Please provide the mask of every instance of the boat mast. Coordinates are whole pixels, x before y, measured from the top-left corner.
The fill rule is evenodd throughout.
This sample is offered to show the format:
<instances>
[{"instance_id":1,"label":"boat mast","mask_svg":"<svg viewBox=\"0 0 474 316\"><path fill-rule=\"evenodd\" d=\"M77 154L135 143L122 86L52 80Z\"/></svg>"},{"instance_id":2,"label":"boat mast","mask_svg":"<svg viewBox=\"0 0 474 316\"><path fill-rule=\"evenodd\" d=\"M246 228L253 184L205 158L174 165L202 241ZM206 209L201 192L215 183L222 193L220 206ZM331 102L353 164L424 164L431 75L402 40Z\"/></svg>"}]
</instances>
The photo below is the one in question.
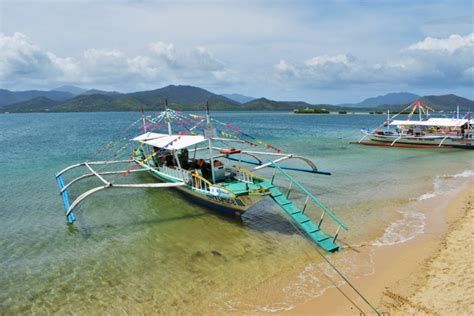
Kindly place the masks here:
<instances>
[{"instance_id":1,"label":"boat mast","mask_svg":"<svg viewBox=\"0 0 474 316\"><path fill-rule=\"evenodd\" d=\"M215 183L214 164L214 161L212 149L212 126L210 118L208 101L206 101L206 116L208 135L208 140L210 159L211 167L212 183Z\"/></svg>"},{"instance_id":2,"label":"boat mast","mask_svg":"<svg viewBox=\"0 0 474 316\"><path fill-rule=\"evenodd\" d=\"M168 109L168 102L166 97L165 100L165 107L166 115L166 119L168 130L168 134L171 135L172 135L172 132L170 120Z\"/></svg>"},{"instance_id":3,"label":"boat mast","mask_svg":"<svg viewBox=\"0 0 474 316\"><path fill-rule=\"evenodd\" d=\"M459 110L459 104L457 107L457 119L459 119L459 113L460 115Z\"/></svg>"}]
</instances>

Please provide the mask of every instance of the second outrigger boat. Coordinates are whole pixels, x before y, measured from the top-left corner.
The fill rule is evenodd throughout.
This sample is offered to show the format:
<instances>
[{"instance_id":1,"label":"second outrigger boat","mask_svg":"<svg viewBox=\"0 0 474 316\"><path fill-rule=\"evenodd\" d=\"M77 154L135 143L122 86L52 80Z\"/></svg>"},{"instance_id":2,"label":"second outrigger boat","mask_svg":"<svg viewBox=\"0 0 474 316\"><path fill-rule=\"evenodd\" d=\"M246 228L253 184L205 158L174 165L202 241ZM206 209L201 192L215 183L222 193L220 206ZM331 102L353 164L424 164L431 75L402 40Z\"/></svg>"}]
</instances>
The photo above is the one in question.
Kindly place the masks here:
<instances>
[{"instance_id":1,"label":"second outrigger boat","mask_svg":"<svg viewBox=\"0 0 474 316\"><path fill-rule=\"evenodd\" d=\"M389 113L386 121L374 130L362 129L363 137L356 143L365 145L395 147L416 148L449 148L474 149L474 123L469 112L461 118L458 110L455 118L439 117L432 117L429 111L435 112L434 110L420 101L416 101L399 113L391 117ZM411 111L405 120L395 119L398 116L411 108ZM412 119L416 114L418 111L418 120ZM385 130L380 128L384 126Z\"/></svg>"},{"instance_id":2,"label":"second outrigger boat","mask_svg":"<svg viewBox=\"0 0 474 316\"><path fill-rule=\"evenodd\" d=\"M221 122L210 117L207 103L205 116L183 113L169 109L166 102L165 110L159 113L155 117L142 115L143 133L131 139L137 146L129 159L117 160L118 152L105 161L88 161L72 165L59 172L56 177L65 208L68 223L73 224L76 219L74 211L85 198L101 190L113 188L176 188L195 201L224 213L240 216L263 198L269 197L315 242L329 253L338 250L339 246L336 242L340 229L348 229L344 223L301 184L284 170L324 174L330 173L320 171L310 159L283 151L271 145L256 139L235 126ZM125 176L137 172L146 172L155 177L159 182L122 184L106 179L107 176L120 174ZM70 203L70 187L80 180L95 176L102 184L82 193ZM332 237L322 230L322 224L326 216L333 220L336 231ZM66 183L63 176L70 171L84 166L89 173L82 174ZM306 195L303 205L297 206L290 196L295 189ZM307 168L283 166L279 162L295 159L307 164ZM276 176L282 177L289 182L288 188L282 193L275 183ZM265 168L274 168L271 180L254 173ZM320 212L319 220L315 221L308 216L308 212L313 204ZM112 165L126 164L128 169L107 171L99 169ZM181 127L179 133L173 133L171 122L176 123ZM163 124L168 133L154 132ZM254 166L252 171L241 165L246 164ZM119 152L125 152L126 145L119 148ZM107 145L105 151L109 150L114 145ZM255 148L264 146L264 151ZM134 124L141 122L137 120Z\"/></svg>"}]
</instances>

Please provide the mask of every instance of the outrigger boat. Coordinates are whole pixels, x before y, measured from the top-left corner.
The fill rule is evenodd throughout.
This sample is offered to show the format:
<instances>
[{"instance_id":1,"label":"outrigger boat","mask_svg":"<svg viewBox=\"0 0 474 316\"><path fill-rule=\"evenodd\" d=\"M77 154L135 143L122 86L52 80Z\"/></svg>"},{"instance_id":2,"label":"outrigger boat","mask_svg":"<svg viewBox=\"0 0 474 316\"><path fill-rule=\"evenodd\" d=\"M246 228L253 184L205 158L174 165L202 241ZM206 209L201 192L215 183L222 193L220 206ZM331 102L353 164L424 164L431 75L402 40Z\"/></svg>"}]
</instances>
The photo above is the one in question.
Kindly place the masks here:
<instances>
[{"instance_id":1,"label":"outrigger boat","mask_svg":"<svg viewBox=\"0 0 474 316\"><path fill-rule=\"evenodd\" d=\"M63 201L68 223L73 224L76 219L74 211L85 198L99 191L112 188L176 188L194 201L224 213L240 216L258 202L265 198L271 198L311 239L328 252L338 251L339 246L336 242L340 229L348 229L346 225L301 184L284 170L290 170L321 174L331 174L319 170L310 159L293 154L286 153L245 133L237 127L211 118L206 103L206 116L183 113L169 109L166 102L166 108L155 117L142 115L143 133L131 139L138 145L130 158L123 160L116 160L117 154L112 155L111 159L100 161L88 161L69 166L55 175ZM158 179L157 183L137 183L123 184L110 181L106 177L112 175L128 175L136 172L146 172ZM71 203L69 198L71 186L81 180L90 177L96 177L102 184L81 194ZM338 228L333 236L326 234L322 229L323 220L328 216ZM299 208L290 197L293 190L298 190L306 196L304 204ZM84 167L87 172L65 183L64 176L73 169ZM279 165L282 161L296 159L306 164L310 168L299 168ZM284 193L275 185L276 176L282 176L289 181L289 187ZM316 224L308 215L310 206L317 206L321 214ZM268 179L253 173L264 168L273 168L273 176ZM120 164L132 166L124 170L112 171L104 171L97 169ZM181 125L181 130L174 134L171 122ZM154 131L163 124L168 133L159 133ZM254 166L252 171L242 166L243 163ZM260 147L267 149L262 151L251 148ZM122 146L119 151L127 147Z\"/></svg>"},{"instance_id":2,"label":"outrigger boat","mask_svg":"<svg viewBox=\"0 0 474 316\"><path fill-rule=\"evenodd\" d=\"M420 101L416 101L399 113L392 117L387 112L387 120L381 125L373 130L362 129L363 137L356 143L365 145L395 147L418 148L451 148L474 149L474 122L470 117L470 112L461 118L459 114L459 109L457 110L456 117L452 118L440 117L432 117L429 111L435 112L434 110ZM413 108L405 120L395 119L399 114L406 113L409 108ZM418 113L418 120L412 120L417 111ZM381 129L384 125L385 130ZM368 139L371 141L364 141Z\"/></svg>"}]
</instances>

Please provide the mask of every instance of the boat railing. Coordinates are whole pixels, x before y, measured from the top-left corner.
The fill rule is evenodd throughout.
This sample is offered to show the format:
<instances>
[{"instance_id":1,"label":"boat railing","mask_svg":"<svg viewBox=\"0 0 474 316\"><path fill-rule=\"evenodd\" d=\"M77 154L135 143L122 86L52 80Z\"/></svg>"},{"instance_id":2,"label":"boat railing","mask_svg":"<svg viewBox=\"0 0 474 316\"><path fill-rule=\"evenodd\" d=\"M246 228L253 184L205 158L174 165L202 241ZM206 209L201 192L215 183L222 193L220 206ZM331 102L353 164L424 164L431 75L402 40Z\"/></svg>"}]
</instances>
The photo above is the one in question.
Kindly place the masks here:
<instances>
[{"instance_id":1,"label":"boat railing","mask_svg":"<svg viewBox=\"0 0 474 316\"><path fill-rule=\"evenodd\" d=\"M203 193L209 193L213 195L220 195L224 194L228 197L235 197L235 194L229 190L221 186L214 184L202 176L196 171L195 171L191 173L191 186L192 190L197 191Z\"/></svg>"},{"instance_id":2,"label":"boat railing","mask_svg":"<svg viewBox=\"0 0 474 316\"><path fill-rule=\"evenodd\" d=\"M162 166L158 168L158 171L164 174L177 179L186 183L189 183L191 179L191 171L187 170L177 167L173 168L166 166Z\"/></svg>"},{"instance_id":3,"label":"boat railing","mask_svg":"<svg viewBox=\"0 0 474 316\"><path fill-rule=\"evenodd\" d=\"M196 171L192 173L192 189L198 191L210 192L210 188L212 185L212 183L197 173L197 171Z\"/></svg>"},{"instance_id":4,"label":"boat railing","mask_svg":"<svg viewBox=\"0 0 474 316\"><path fill-rule=\"evenodd\" d=\"M266 179L256 174L244 167L240 166L233 166L238 169L237 170L236 175L233 177L236 179L243 182L250 183L254 183L254 179L257 179L266 180Z\"/></svg>"},{"instance_id":5,"label":"boat railing","mask_svg":"<svg viewBox=\"0 0 474 316\"><path fill-rule=\"evenodd\" d=\"M234 178L238 180L246 183L250 183L250 184L254 183L254 179L255 175L245 168L240 166L240 167L235 168L237 169Z\"/></svg>"},{"instance_id":6,"label":"boat railing","mask_svg":"<svg viewBox=\"0 0 474 316\"><path fill-rule=\"evenodd\" d=\"M318 224L318 228L320 228L323 222L324 217L327 215L337 224L337 229L335 233L333 239L334 244L339 234L341 228L348 231L348 227L331 211L320 201L312 194L302 185L286 172L276 163L271 162L275 169L271 180L272 185L276 176L276 172L278 171L285 177L290 180L290 183L287 191L286 198L289 199L289 198L294 186L300 189L306 196L306 198L302 209L303 215L308 207L310 201L314 202L322 211Z\"/></svg>"}]
</instances>

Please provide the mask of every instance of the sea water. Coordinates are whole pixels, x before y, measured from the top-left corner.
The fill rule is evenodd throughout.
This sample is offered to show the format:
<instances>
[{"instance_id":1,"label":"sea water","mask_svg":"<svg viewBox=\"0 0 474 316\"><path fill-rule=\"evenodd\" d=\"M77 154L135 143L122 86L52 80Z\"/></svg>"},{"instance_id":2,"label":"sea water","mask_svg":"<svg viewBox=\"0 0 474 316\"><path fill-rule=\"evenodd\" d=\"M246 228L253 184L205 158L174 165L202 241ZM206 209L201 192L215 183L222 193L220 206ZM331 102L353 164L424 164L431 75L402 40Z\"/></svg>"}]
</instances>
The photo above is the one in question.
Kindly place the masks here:
<instances>
[{"instance_id":1,"label":"sea water","mask_svg":"<svg viewBox=\"0 0 474 316\"><path fill-rule=\"evenodd\" d=\"M322 262L313 245L299 233L269 198L256 205L241 220L222 216L204 207L191 203L174 189L117 189L101 192L88 198L77 211L77 223L67 226L54 174L70 164L90 159L111 140L129 136L123 131L141 116L136 113L49 113L0 115L0 314L37 313L140 313L219 314L232 312L271 313L288 310L302 301L322 294L330 284L329 278L340 282ZM299 115L283 112L214 112L212 117L238 127L247 133L278 148L313 159L320 170L332 171L332 176L291 173L346 223L351 230L339 234L342 246L368 245L385 246L406 241L422 232L427 209L413 208L413 203L426 201L460 185L461 181L471 181L474 168L472 151L439 149L407 149L372 147L349 144L360 139L360 128L378 126L385 117L376 115ZM344 251L329 256L343 272L359 275L373 273L371 258L357 258L358 266L353 265L354 254L349 255ZM114 179L123 182L154 181L147 175L118 176ZM327 218L323 224L332 235L335 228ZM83 189L98 182L90 179L77 187ZM278 184L284 189L289 183L280 177ZM314 219L320 215L315 208L308 211ZM293 196L299 204L304 197L295 192ZM113 154L116 148L105 154Z\"/></svg>"}]
</instances>

